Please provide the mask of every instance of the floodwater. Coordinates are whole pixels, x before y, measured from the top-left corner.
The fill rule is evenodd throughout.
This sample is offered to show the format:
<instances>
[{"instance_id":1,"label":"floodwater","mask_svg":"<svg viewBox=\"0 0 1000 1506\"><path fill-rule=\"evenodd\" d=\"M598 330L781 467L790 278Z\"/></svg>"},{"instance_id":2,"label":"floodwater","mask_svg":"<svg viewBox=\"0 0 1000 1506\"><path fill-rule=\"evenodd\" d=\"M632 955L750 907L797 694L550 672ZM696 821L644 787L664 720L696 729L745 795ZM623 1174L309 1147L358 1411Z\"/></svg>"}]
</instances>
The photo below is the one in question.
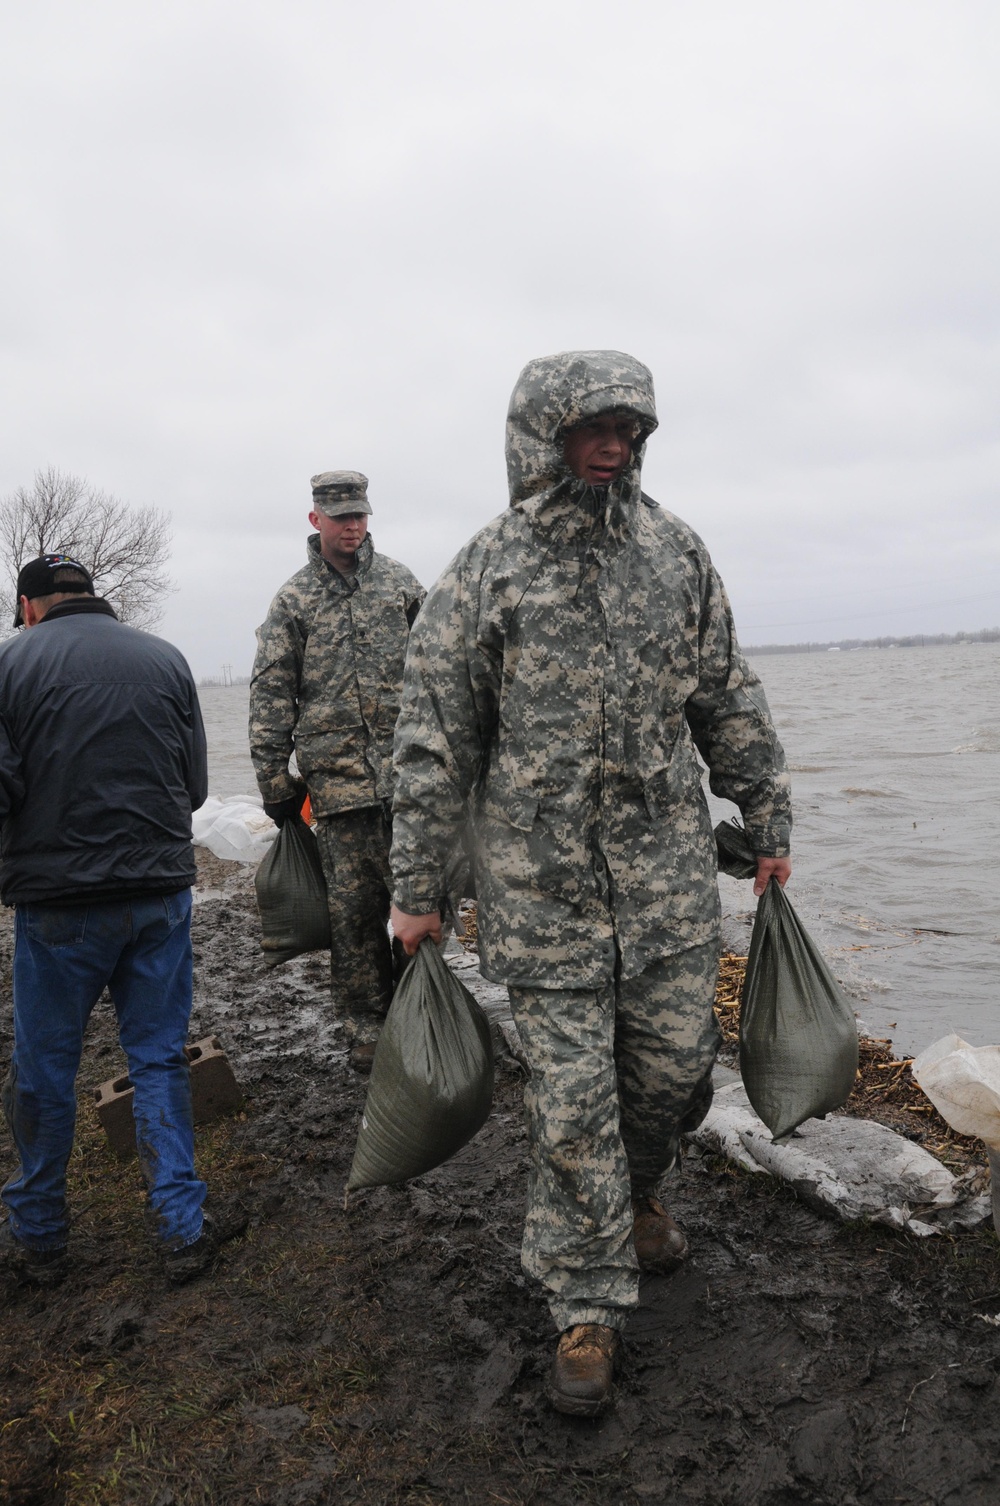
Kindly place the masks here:
<instances>
[{"instance_id":1,"label":"floodwater","mask_svg":"<svg viewBox=\"0 0 1000 1506\"><path fill-rule=\"evenodd\" d=\"M867 1030L893 1039L898 1054L910 1054L953 1029L975 1045L1000 1043L1000 1008L997 1001L1000 958L1000 643L925 648L763 656L756 661L792 771L795 871L787 893L851 995ZM255 793L255 783L246 740L248 688L206 686L200 692L209 740L211 794L219 796ZM749 914L754 904L749 885L722 877L723 903L731 914ZM734 813L734 807L712 800L717 820Z\"/></svg>"},{"instance_id":2,"label":"floodwater","mask_svg":"<svg viewBox=\"0 0 1000 1506\"><path fill-rule=\"evenodd\" d=\"M975 1045L1000 1044L1000 875L1000 642L907 649L760 656L754 666L762 678L792 772L795 870L788 892L840 978L854 995L863 1021L876 1035L892 1037L898 1054L910 1054L953 1030Z\"/></svg>"}]
</instances>

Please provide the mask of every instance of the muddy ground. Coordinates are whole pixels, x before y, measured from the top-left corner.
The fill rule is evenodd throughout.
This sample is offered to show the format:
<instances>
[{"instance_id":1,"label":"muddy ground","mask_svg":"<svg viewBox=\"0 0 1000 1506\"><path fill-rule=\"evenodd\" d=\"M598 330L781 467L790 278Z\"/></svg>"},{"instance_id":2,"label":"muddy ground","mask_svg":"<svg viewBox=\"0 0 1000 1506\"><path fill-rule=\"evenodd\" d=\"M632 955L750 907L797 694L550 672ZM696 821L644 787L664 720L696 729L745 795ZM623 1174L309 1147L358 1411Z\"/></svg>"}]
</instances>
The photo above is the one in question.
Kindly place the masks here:
<instances>
[{"instance_id":1,"label":"muddy ground","mask_svg":"<svg viewBox=\"0 0 1000 1506\"><path fill-rule=\"evenodd\" d=\"M526 1162L517 1065L500 1061L494 1115L476 1140L443 1168L408 1185L342 1200L365 1085L348 1070L342 1038L328 1015L323 957L314 956L270 973L260 964L248 871L204 856L195 924L196 1004L191 1038L218 1032L248 1097L243 1115L198 1132L199 1163L215 1194L241 1193L252 1213L248 1233L228 1247L213 1276L171 1291L148 1250L137 1168L113 1158L85 1100L71 1170L73 1271L54 1293L15 1284L0 1289L4 1379L0 1413L0 1499L15 1506L156 1506L343 1503L578 1503L803 1506L995 1504L1000 1443L1000 1246L993 1231L923 1241L879 1228L837 1226L806 1210L785 1187L691 1153L666 1192L691 1238L692 1258L677 1276L644 1280L614 1411L599 1423L565 1420L547 1409L540 1392L554 1341L546 1306L518 1268ZM93 1021L80 1080L82 1091L122 1070L109 1007L102 1004ZM0 1060L9 1054L9 1002L3 1009ZM0 939L9 980L10 927ZM12 1166L10 1142L2 1139L0 1165Z\"/></svg>"}]
</instances>

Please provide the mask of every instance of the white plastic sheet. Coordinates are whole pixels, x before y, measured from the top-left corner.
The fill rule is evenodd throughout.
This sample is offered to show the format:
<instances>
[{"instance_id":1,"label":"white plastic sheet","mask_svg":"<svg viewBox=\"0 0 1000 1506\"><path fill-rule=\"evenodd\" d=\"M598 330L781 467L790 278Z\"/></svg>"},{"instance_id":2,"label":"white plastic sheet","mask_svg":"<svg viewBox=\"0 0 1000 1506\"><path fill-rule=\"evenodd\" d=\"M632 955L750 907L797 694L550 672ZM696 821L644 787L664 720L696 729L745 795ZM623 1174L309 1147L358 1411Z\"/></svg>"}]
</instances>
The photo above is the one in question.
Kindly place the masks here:
<instances>
[{"instance_id":1,"label":"white plastic sheet","mask_svg":"<svg viewBox=\"0 0 1000 1506\"><path fill-rule=\"evenodd\" d=\"M202 807L192 814L193 842L207 848L221 859L257 864L271 847L277 835L277 827L264 813L260 803L244 796L221 799L210 796Z\"/></svg>"}]
</instances>

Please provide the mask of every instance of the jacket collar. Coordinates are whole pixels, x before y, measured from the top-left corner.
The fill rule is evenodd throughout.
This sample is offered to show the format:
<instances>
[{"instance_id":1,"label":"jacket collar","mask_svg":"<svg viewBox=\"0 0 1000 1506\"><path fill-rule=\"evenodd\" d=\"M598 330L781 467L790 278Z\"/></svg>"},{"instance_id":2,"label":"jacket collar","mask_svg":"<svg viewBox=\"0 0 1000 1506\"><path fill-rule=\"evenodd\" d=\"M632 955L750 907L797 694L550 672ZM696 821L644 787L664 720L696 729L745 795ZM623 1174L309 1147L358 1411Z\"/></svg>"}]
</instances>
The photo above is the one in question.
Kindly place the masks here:
<instances>
[{"instance_id":1,"label":"jacket collar","mask_svg":"<svg viewBox=\"0 0 1000 1506\"><path fill-rule=\"evenodd\" d=\"M357 552L354 576L345 577L324 559L320 551L319 533L309 535L307 542L307 559L314 572L328 587L350 593L367 574L371 568L374 552L371 536L367 532Z\"/></svg>"},{"instance_id":2,"label":"jacket collar","mask_svg":"<svg viewBox=\"0 0 1000 1506\"><path fill-rule=\"evenodd\" d=\"M77 614L104 615L117 619L117 615L110 603L103 599L87 595L74 599L55 603L44 616L42 623Z\"/></svg>"}]
</instances>

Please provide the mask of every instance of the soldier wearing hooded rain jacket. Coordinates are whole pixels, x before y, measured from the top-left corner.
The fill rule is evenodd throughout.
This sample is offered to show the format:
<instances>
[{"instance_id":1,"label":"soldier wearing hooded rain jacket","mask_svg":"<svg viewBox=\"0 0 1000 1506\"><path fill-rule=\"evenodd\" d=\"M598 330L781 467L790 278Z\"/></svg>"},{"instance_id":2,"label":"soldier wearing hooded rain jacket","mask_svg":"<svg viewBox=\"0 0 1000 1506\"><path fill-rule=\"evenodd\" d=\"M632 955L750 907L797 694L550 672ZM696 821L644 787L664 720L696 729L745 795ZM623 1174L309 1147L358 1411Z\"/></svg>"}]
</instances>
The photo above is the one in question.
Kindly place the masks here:
<instances>
[{"instance_id":1,"label":"soldier wearing hooded rain jacket","mask_svg":"<svg viewBox=\"0 0 1000 1506\"><path fill-rule=\"evenodd\" d=\"M388 859L391 834L392 748L408 635L425 593L409 569L374 550L368 530L367 478L357 471L335 471L313 476L311 522L318 531L307 540L307 563L278 592L260 629L251 685L249 732L252 758L265 809L279 824L299 811L308 790L328 890L331 924L331 985L334 1004L345 1019L351 1040L351 1062L360 1072L369 1070L380 1025L390 1002L396 967L386 925L392 883ZM300 779L292 775L288 762L294 750Z\"/></svg>"},{"instance_id":2,"label":"soldier wearing hooded rain jacket","mask_svg":"<svg viewBox=\"0 0 1000 1506\"><path fill-rule=\"evenodd\" d=\"M715 847L697 753L708 767L712 791L737 803L758 860L757 893L771 876L787 879L791 816L786 768L761 685L739 650L725 591L697 534L640 490L644 444L657 425L650 372L619 351L583 351L537 359L524 368L511 398L505 442L511 506L465 545L430 593L410 642L395 752L393 925L409 952L436 929L458 835L470 823L479 903L478 936L483 974L506 985L532 1073L525 1093L532 1165L522 1264L544 1287L561 1337L548 1390L561 1411L590 1416L608 1403L619 1333L637 1302L639 1269L668 1270L686 1253L686 1240L655 1195L659 1180L677 1158L680 1134L700 1123L711 1102L711 1069L720 1037L713 1012L719 916Z\"/></svg>"}]
</instances>

